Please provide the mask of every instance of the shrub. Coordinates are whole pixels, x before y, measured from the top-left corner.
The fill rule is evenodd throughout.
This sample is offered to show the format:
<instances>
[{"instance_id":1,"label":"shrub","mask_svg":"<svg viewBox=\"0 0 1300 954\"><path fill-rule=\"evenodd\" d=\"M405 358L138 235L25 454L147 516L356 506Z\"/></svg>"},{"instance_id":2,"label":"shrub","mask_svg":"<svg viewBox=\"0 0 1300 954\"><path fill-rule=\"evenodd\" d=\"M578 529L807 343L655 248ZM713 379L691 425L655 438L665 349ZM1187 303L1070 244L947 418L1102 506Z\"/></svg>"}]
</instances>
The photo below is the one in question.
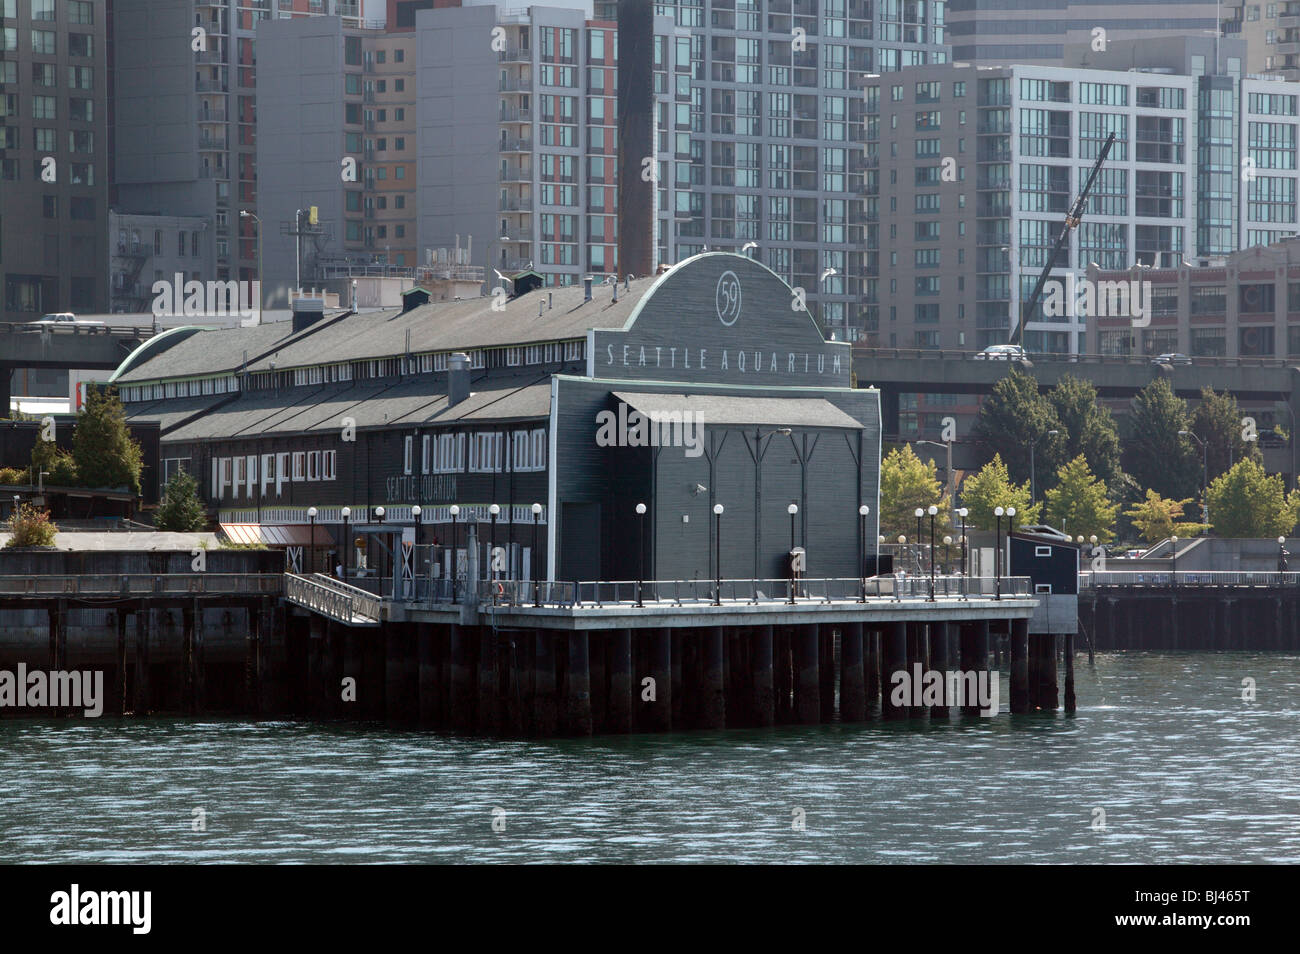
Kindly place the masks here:
<instances>
[{"instance_id":1,"label":"shrub","mask_svg":"<svg viewBox=\"0 0 1300 954\"><path fill-rule=\"evenodd\" d=\"M53 546L57 532L57 527L50 519L49 510L40 510L29 504L21 504L11 520L11 537L5 545L6 548L49 546Z\"/></svg>"},{"instance_id":2,"label":"shrub","mask_svg":"<svg viewBox=\"0 0 1300 954\"><path fill-rule=\"evenodd\" d=\"M2 467L0 470L0 485L26 485L28 482L28 471L18 468Z\"/></svg>"}]
</instances>

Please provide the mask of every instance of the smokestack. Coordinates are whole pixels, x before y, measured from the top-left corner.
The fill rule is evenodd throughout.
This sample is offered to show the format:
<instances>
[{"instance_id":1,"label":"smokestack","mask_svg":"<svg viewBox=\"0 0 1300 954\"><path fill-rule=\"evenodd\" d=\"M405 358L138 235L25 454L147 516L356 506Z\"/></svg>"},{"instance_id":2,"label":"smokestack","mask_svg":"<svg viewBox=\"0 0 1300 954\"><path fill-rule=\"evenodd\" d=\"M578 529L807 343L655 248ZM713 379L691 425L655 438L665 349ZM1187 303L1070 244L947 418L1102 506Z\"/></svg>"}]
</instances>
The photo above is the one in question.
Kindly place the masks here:
<instances>
[{"instance_id":1,"label":"smokestack","mask_svg":"<svg viewBox=\"0 0 1300 954\"><path fill-rule=\"evenodd\" d=\"M591 301L593 296L593 280L591 276L586 276L583 281L584 285L584 301L587 302Z\"/></svg>"},{"instance_id":2,"label":"smokestack","mask_svg":"<svg viewBox=\"0 0 1300 954\"><path fill-rule=\"evenodd\" d=\"M466 399L470 393L470 358L466 353L458 352L450 355L448 359L448 407L452 407Z\"/></svg>"},{"instance_id":3,"label":"smokestack","mask_svg":"<svg viewBox=\"0 0 1300 954\"><path fill-rule=\"evenodd\" d=\"M617 72L618 114L617 202L618 206L618 269L621 274L650 274L654 269L655 182L643 179L643 159L656 163L653 57L655 37L652 0L622 0L618 5Z\"/></svg>"}]
</instances>

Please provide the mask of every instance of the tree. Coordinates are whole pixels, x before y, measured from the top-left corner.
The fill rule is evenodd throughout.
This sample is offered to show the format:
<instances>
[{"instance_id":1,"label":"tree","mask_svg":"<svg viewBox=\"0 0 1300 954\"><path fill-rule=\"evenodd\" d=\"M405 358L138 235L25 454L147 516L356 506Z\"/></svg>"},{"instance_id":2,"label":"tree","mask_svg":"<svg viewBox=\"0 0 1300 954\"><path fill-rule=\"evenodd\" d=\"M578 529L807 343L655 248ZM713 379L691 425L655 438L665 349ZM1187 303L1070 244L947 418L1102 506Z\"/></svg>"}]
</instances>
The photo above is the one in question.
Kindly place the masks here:
<instances>
[{"instance_id":1,"label":"tree","mask_svg":"<svg viewBox=\"0 0 1300 954\"><path fill-rule=\"evenodd\" d=\"M207 523L206 510L197 493L198 486L195 478L182 469L175 474L165 487L163 498L155 515L155 526L160 530L187 532L203 530Z\"/></svg>"},{"instance_id":2,"label":"tree","mask_svg":"<svg viewBox=\"0 0 1300 954\"><path fill-rule=\"evenodd\" d=\"M994 458L977 473L964 481L961 495L962 503L970 512L966 523L978 529L994 531L996 523L994 509L999 506L1016 508L1015 520L1020 525L1037 522L1041 504L1030 506L1028 483L1017 485L1010 481L1007 468L999 455L995 454Z\"/></svg>"},{"instance_id":3,"label":"tree","mask_svg":"<svg viewBox=\"0 0 1300 954\"><path fill-rule=\"evenodd\" d=\"M1003 461L1010 477L1026 482L1030 477L1031 446L1035 446L1034 461L1036 473L1050 475L1059 466L1064 442L1061 435L1044 437L1052 429L1060 430L1058 420L1050 402L1039 393L1036 380L1030 375L1014 367L994 386L991 393L983 402L972 430L972 435Z\"/></svg>"},{"instance_id":4,"label":"tree","mask_svg":"<svg viewBox=\"0 0 1300 954\"><path fill-rule=\"evenodd\" d=\"M1093 475L1083 456L1079 455L1058 470L1057 485L1046 493L1046 511L1048 522L1061 529L1088 537L1095 534L1101 542L1109 542L1114 536L1112 528L1119 505L1110 503L1105 482Z\"/></svg>"},{"instance_id":5,"label":"tree","mask_svg":"<svg viewBox=\"0 0 1300 954\"><path fill-rule=\"evenodd\" d=\"M1228 470L1236 460L1249 458L1259 462L1263 460L1257 441L1242 440L1242 412L1235 397L1226 391L1218 393L1207 387L1202 389L1200 403L1191 417L1190 430L1206 443L1203 461L1211 481Z\"/></svg>"},{"instance_id":6,"label":"tree","mask_svg":"<svg viewBox=\"0 0 1300 954\"><path fill-rule=\"evenodd\" d=\"M1179 436L1179 431L1188 429L1187 404L1175 395L1167 379L1161 377L1154 380L1133 399L1129 423L1131 435L1125 454L1125 468L1143 488L1154 489L1162 495L1179 499L1199 495L1201 464L1199 449L1191 438Z\"/></svg>"},{"instance_id":7,"label":"tree","mask_svg":"<svg viewBox=\"0 0 1300 954\"><path fill-rule=\"evenodd\" d=\"M1183 522L1179 520L1184 514L1184 508L1193 502L1191 498L1180 500L1166 499L1153 490L1148 490L1144 501L1125 511L1125 515L1131 518L1134 528L1146 543L1154 544L1171 536L1189 537L1201 533L1208 525L1195 522Z\"/></svg>"},{"instance_id":8,"label":"tree","mask_svg":"<svg viewBox=\"0 0 1300 954\"><path fill-rule=\"evenodd\" d=\"M140 476L143 466L141 446L130 437L126 424L124 410L113 389L102 390L88 384L84 410L79 414L73 442L73 455L82 486L101 488L124 488L137 495L140 491Z\"/></svg>"},{"instance_id":9,"label":"tree","mask_svg":"<svg viewBox=\"0 0 1300 954\"><path fill-rule=\"evenodd\" d=\"M16 510L11 520L11 537L5 544L5 548L53 546L58 529L50 519L49 510L39 509L29 504L22 504Z\"/></svg>"},{"instance_id":10,"label":"tree","mask_svg":"<svg viewBox=\"0 0 1300 954\"><path fill-rule=\"evenodd\" d=\"M56 445L53 441L38 440L32 449L32 483L44 483L64 487L81 485L77 466L72 454ZM40 473L46 474L48 479L41 481Z\"/></svg>"},{"instance_id":11,"label":"tree","mask_svg":"<svg viewBox=\"0 0 1300 954\"><path fill-rule=\"evenodd\" d=\"M910 447L905 445L889 452L881 465L880 486L881 512L879 516L880 533L891 541L902 533L910 538L915 535L915 508L926 509L932 505L937 506L940 512L936 517L936 532L949 526L949 502L937 477L937 467L933 459L923 463ZM928 528L928 516L924 525Z\"/></svg>"},{"instance_id":12,"label":"tree","mask_svg":"<svg viewBox=\"0 0 1300 954\"><path fill-rule=\"evenodd\" d=\"M1248 459L1239 462L1212 482L1207 494L1210 519L1218 536L1234 538L1268 538L1290 534L1295 527L1300 509L1300 491L1286 494L1283 478L1279 475L1268 475L1259 463Z\"/></svg>"},{"instance_id":13,"label":"tree","mask_svg":"<svg viewBox=\"0 0 1300 954\"><path fill-rule=\"evenodd\" d=\"M1098 403L1097 390L1091 382L1066 374L1047 395L1057 417L1062 435L1062 451L1065 461L1082 455L1093 472L1108 486L1115 480L1120 471L1120 446L1117 426L1110 409Z\"/></svg>"}]
</instances>

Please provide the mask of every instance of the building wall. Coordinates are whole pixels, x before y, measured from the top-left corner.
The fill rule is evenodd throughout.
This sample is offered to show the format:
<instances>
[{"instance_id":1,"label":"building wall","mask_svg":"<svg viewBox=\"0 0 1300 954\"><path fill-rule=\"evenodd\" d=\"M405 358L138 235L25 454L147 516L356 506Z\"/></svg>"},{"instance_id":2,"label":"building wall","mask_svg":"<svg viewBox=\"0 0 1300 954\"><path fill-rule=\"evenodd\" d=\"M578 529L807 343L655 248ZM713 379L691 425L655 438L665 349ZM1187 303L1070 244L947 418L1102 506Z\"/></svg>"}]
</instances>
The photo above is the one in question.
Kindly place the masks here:
<instances>
[{"instance_id":1,"label":"building wall","mask_svg":"<svg viewBox=\"0 0 1300 954\"><path fill-rule=\"evenodd\" d=\"M4 198L0 214L0 321L27 321L55 311L96 312L107 310L108 125L107 16L105 0L36 4L40 19L33 18L33 3L8 0L0 3L0 183ZM46 159L54 159L53 182L42 179ZM74 51L70 37L80 44Z\"/></svg>"}]
</instances>

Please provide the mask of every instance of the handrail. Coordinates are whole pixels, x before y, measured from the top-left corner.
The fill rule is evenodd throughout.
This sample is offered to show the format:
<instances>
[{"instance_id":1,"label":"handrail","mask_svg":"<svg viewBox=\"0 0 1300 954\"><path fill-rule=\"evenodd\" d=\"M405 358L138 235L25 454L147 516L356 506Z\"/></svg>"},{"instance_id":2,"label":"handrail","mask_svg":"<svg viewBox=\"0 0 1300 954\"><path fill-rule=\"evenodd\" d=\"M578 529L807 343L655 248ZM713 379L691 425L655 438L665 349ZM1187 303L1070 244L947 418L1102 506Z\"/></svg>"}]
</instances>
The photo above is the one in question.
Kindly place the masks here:
<instances>
[{"instance_id":1,"label":"handrail","mask_svg":"<svg viewBox=\"0 0 1300 954\"><path fill-rule=\"evenodd\" d=\"M89 595L117 596L189 594L246 594L269 595L282 593L282 573L206 573L118 573L19 576L15 575L0 575L0 595L42 597Z\"/></svg>"},{"instance_id":2,"label":"handrail","mask_svg":"<svg viewBox=\"0 0 1300 954\"><path fill-rule=\"evenodd\" d=\"M1149 570L1105 571L1084 571L1079 574L1079 586L1081 590L1109 587L1221 587L1225 586L1256 587L1300 586L1300 572L1255 571Z\"/></svg>"},{"instance_id":3,"label":"handrail","mask_svg":"<svg viewBox=\"0 0 1300 954\"><path fill-rule=\"evenodd\" d=\"M381 618L381 600L367 592L319 574L309 577L288 573L284 575L286 599L347 624L379 622Z\"/></svg>"}]
</instances>

